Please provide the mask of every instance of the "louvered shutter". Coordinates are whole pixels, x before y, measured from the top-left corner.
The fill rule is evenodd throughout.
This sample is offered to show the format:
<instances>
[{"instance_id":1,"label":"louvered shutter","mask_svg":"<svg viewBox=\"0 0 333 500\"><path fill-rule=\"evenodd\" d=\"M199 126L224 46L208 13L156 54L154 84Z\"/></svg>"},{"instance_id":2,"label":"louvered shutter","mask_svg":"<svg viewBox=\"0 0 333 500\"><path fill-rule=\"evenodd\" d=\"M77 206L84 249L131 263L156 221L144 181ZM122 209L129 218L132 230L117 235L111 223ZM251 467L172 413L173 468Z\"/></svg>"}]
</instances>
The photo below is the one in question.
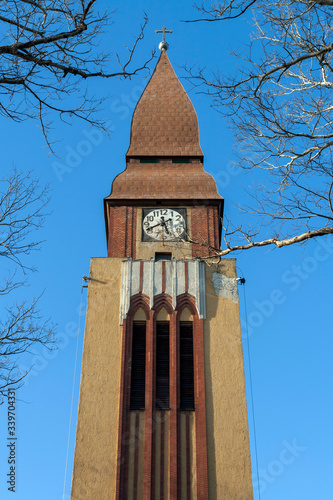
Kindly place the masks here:
<instances>
[{"instance_id":1,"label":"louvered shutter","mask_svg":"<svg viewBox=\"0 0 333 500\"><path fill-rule=\"evenodd\" d=\"M145 409L145 369L146 347L146 322L133 322L132 351L132 363L131 386L130 409Z\"/></svg>"},{"instance_id":2,"label":"louvered shutter","mask_svg":"<svg viewBox=\"0 0 333 500\"><path fill-rule=\"evenodd\" d=\"M156 325L156 409L169 409L169 322L157 322Z\"/></svg>"},{"instance_id":3,"label":"louvered shutter","mask_svg":"<svg viewBox=\"0 0 333 500\"><path fill-rule=\"evenodd\" d=\"M193 351L193 326L192 322L180 322L180 410L194 410L194 374Z\"/></svg>"}]
</instances>

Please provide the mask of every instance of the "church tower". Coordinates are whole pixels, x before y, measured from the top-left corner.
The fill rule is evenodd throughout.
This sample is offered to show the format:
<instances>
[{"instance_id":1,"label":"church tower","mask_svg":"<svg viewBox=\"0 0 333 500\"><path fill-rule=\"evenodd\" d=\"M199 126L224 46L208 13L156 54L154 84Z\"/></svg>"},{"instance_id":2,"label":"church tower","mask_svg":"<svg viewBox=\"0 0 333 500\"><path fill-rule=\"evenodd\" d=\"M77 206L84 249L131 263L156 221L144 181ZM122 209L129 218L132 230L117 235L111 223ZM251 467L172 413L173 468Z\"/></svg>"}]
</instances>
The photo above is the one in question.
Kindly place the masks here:
<instances>
[{"instance_id":1,"label":"church tower","mask_svg":"<svg viewBox=\"0 0 333 500\"><path fill-rule=\"evenodd\" d=\"M166 45L162 45L162 51L154 72L139 101L133 115L129 148L126 155L126 169L114 179L110 195L104 200L108 258L92 258L89 279L87 311L71 499L79 500L252 500L252 484L236 270L235 259L217 259L212 249L220 246L223 199L217 192L215 181L203 168L203 155L199 141L198 120L192 104L171 65L166 52Z\"/></svg>"}]
</instances>

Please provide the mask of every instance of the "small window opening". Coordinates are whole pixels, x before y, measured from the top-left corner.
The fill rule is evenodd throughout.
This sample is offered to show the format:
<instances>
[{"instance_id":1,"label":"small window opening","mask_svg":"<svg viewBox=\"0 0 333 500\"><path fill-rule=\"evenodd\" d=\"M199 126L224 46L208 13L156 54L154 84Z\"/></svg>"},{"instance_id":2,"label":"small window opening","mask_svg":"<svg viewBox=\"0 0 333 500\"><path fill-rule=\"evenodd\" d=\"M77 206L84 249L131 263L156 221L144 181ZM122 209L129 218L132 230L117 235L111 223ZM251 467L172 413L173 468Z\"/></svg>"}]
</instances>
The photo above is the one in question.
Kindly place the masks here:
<instances>
[{"instance_id":1,"label":"small window opening","mask_svg":"<svg viewBox=\"0 0 333 500\"><path fill-rule=\"evenodd\" d=\"M172 256L172 253L168 253L156 252L155 255L155 259L156 261L165 260L171 260Z\"/></svg>"},{"instance_id":2,"label":"small window opening","mask_svg":"<svg viewBox=\"0 0 333 500\"><path fill-rule=\"evenodd\" d=\"M173 160L172 158L172 163L188 163L190 162L189 158L174 158Z\"/></svg>"},{"instance_id":3,"label":"small window opening","mask_svg":"<svg viewBox=\"0 0 333 500\"><path fill-rule=\"evenodd\" d=\"M140 163L157 163L158 161L158 159L157 158L153 158L147 157L149 158L140 158Z\"/></svg>"}]
</instances>

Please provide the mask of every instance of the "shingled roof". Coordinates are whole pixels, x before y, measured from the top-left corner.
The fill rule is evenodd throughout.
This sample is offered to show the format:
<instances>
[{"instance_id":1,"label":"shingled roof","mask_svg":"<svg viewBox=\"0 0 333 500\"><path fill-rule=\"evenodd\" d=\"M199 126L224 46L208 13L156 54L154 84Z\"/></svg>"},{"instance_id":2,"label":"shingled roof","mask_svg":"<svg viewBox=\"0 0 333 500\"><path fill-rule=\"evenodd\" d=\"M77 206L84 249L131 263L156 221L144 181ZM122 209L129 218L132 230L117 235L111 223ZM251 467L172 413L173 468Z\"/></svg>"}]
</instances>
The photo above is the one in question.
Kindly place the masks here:
<instances>
[{"instance_id":1,"label":"shingled roof","mask_svg":"<svg viewBox=\"0 0 333 500\"><path fill-rule=\"evenodd\" d=\"M199 132L197 116L193 106L183 87L177 77L167 56L166 51L162 51L153 74L136 106L132 119L130 144L126 157L126 170L118 175L113 181L111 195L104 200L175 199L173 200L222 199L217 192L215 179L203 169L203 155L199 141Z\"/></svg>"},{"instance_id":2,"label":"shingled roof","mask_svg":"<svg viewBox=\"0 0 333 500\"><path fill-rule=\"evenodd\" d=\"M199 130L197 116L193 106L189 98L174 71L168 58L166 51L162 51L154 72L141 97L137 104L132 119L130 145L126 157L151 155L162 156L203 156L199 141Z\"/></svg>"}]
</instances>

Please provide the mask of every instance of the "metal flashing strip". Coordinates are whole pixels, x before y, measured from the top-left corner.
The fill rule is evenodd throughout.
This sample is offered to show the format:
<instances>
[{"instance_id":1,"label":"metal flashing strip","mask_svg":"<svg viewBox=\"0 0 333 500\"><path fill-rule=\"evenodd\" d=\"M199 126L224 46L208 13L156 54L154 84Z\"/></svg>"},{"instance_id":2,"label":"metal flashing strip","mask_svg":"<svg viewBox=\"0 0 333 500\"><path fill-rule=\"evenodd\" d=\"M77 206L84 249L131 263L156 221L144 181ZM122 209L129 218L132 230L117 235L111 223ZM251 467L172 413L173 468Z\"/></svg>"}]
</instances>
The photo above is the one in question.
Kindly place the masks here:
<instances>
[{"instance_id":1,"label":"metal flashing strip","mask_svg":"<svg viewBox=\"0 0 333 500\"><path fill-rule=\"evenodd\" d=\"M188 267L188 293L195 297L198 314L200 319L206 319L205 286L205 272L204 263L197 260L181 260L163 261L165 268L165 282L162 283L162 261L148 260L147 261L133 260L130 259L122 263L121 295L120 306L120 326L126 317L130 306L130 298L140 292L140 263L143 262L142 293L146 295L150 298L150 304L153 304L154 297L162 293L163 287L166 293L172 297L172 303L174 308L176 307L177 297L185 293L186 289L185 282L186 277L185 262Z\"/></svg>"}]
</instances>

